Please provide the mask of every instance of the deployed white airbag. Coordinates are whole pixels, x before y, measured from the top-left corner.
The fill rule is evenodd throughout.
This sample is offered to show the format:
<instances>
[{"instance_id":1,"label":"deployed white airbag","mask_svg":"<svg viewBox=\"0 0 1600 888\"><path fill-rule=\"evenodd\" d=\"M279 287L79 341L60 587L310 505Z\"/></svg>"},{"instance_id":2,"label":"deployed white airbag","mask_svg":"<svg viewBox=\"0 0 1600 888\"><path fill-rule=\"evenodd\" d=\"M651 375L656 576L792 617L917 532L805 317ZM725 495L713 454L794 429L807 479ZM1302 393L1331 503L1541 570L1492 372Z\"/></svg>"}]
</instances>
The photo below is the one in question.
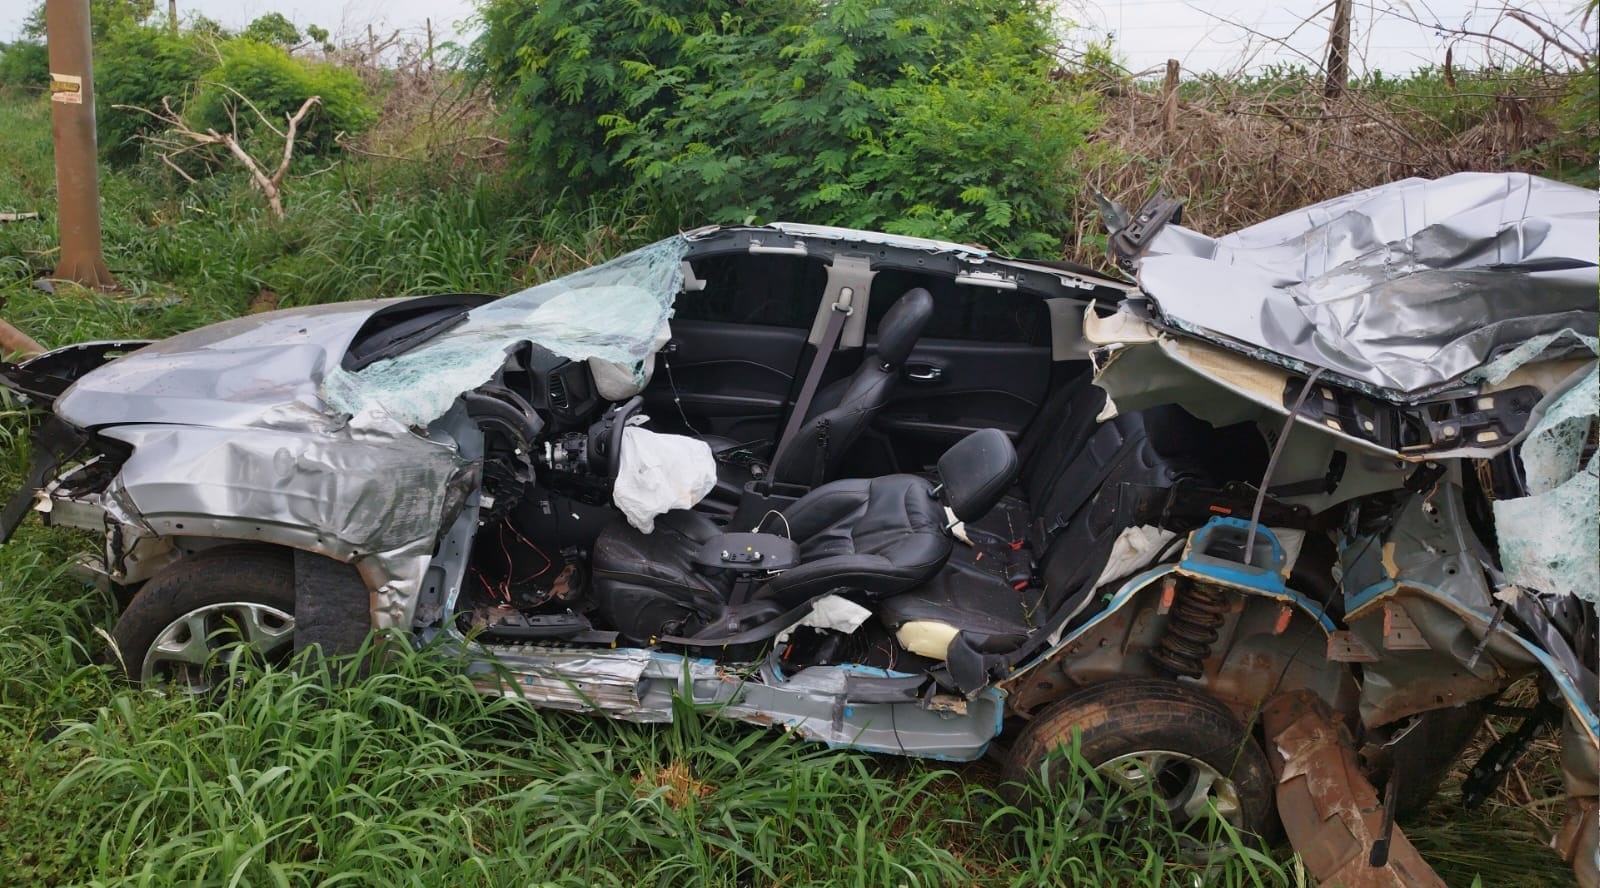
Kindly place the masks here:
<instances>
[{"instance_id":1,"label":"deployed white airbag","mask_svg":"<svg viewBox=\"0 0 1600 888\"><path fill-rule=\"evenodd\" d=\"M619 468L613 491L613 500L632 526L644 533L653 532L655 518L671 510L692 508L714 488L717 476L715 459L709 446L697 438L653 432L637 426L629 426L623 430Z\"/></svg>"}]
</instances>

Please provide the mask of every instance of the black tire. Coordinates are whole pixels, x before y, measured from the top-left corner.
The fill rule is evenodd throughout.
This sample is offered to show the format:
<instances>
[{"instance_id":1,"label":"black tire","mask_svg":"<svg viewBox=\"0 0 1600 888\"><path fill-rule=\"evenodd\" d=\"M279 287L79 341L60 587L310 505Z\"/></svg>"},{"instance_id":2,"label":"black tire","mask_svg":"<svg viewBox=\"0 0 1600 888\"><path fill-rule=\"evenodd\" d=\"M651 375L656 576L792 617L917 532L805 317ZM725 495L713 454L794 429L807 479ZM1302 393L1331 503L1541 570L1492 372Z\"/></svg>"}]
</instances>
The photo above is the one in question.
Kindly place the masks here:
<instances>
[{"instance_id":1,"label":"black tire","mask_svg":"<svg viewBox=\"0 0 1600 888\"><path fill-rule=\"evenodd\" d=\"M178 623L191 618L207 626L205 645L214 649L243 638L248 630L273 632L254 653L270 660L286 659L293 651L294 575L292 552L259 545L229 545L200 551L165 567L139 590L112 630L122 665L131 682L176 685L181 677L166 669L194 661L151 659L152 649L166 632L168 641L194 638L193 632ZM194 662L188 676L191 693L204 693L210 689L217 669L212 665Z\"/></svg>"},{"instance_id":2,"label":"black tire","mask_svg":"<svg viewBox=\"0 0 1600 888\"><path fill-rule=\"evenodd\" d=\"M1237 805L1225 815L1235 827L1257 835L1266 834L1273 817L1274 785L1265 757L1257 743L1221 701L1168 679L1130 678L1101 682L1073 693L1042 711L1020 734L1008 755L1002 771L1006 799L1024 810L1030 806L1030 790L1050 773L1045 766L1061 748L1070 747L1074 730L1080 732L1079 751L1088 764L1101 769L1125 756L1159 752L1177 754L1169 771L1156 775L1158 788L1170 777L1181 780L1194 776L1204 764L1230 786Z\"/></svg>"}]
</instances>

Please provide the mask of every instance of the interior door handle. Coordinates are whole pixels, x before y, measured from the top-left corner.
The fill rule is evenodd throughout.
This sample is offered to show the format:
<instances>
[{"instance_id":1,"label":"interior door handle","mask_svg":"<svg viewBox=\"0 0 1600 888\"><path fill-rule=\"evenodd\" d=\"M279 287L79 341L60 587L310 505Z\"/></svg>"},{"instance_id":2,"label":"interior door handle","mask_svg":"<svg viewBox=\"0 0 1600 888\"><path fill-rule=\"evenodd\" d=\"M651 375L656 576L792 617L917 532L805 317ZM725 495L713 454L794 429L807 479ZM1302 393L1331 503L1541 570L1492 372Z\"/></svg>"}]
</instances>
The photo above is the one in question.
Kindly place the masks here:
<instances>
[{"instance_id":1,"label":"interior door handle","mask_svg":"<svg viewBox=\"0 0 1600 888\"><path fill-rule=\"evenodd\" d=\"M942 367L926 364L910 364L905 367L905 375L908 380L924 383L936 382L942 379L944 371Z\"/></svg>"}]
</instances>

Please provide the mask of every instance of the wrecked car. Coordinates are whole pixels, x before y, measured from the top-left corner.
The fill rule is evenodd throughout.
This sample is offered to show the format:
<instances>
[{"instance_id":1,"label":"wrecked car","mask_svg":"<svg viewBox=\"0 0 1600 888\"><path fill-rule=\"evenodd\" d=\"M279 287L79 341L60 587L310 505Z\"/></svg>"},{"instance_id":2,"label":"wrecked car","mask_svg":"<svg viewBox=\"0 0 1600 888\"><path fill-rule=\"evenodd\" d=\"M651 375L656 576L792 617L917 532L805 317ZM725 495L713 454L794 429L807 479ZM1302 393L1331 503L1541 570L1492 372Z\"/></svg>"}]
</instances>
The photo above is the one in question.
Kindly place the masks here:
<instances>
[{"instance_id":1,"label":"wrecked car","mask_svg":"<svg viewBox=\"0 0 1600 888\"><path fill-rule=\"evenodd\" d=\"M1122 783L1150 786L1180 819L1212 810L1246 831L1284 830L1321 880L1343 884L1428 883L1433 874L1392 823L1426 802L1502 690L1530 675L1542 691L1523 728L1491 748L1465 789L1480 798L1539 729L1560 727L1570 800L1557 848L1595 885L1596 791L1596 192L1522 175L1463 174L1366 190L1215 239L1180 226L1181 204L1158 196L1132 215L1108 205L1117 275L1064 263L1003 258L969 245L795 224L699 229L504 298L464 294L313 306L239 318L157 342L87 342L0 368L0 378L38 410L29 480L0 516L5 537L27 516L93 533L97 579L127 604L113 632L128 672L140 682L204 692L237 642L271 660L311 644L351 651L375 628L466 652L481 691L636 722L669 722L678 695L721 715L846 748L959 761L1004 744L1006 780L1025 785L1075 733L1088 760Z\"/></svg>"}]
</instances>

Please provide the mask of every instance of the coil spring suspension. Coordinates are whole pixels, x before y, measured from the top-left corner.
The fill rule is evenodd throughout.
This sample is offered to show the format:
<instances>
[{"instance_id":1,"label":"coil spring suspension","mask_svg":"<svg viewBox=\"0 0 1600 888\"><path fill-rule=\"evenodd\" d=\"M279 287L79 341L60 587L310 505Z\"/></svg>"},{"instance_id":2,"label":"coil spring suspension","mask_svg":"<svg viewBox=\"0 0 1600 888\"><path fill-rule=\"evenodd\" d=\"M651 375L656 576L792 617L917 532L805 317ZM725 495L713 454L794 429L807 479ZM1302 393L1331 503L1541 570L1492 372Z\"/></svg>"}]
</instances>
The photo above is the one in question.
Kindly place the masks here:
<instances>
[{"instance_id":1,"label":"coil spring suspension","mask_svg":"<svg viewBox=\"0 0 1600 888\"><path fill-rule=\"evenodd\" d=\"M1208 586L1185 582L1178 588L1176 600L1169 613L1165 633L1150 655L1157 664L1173 676L1195 678L1202 675L1204 661L1210 656L1212 647L1219 638L1219 629L1224 623L1229 604L1224 592Z\"/></svg>"}]
</instances>

